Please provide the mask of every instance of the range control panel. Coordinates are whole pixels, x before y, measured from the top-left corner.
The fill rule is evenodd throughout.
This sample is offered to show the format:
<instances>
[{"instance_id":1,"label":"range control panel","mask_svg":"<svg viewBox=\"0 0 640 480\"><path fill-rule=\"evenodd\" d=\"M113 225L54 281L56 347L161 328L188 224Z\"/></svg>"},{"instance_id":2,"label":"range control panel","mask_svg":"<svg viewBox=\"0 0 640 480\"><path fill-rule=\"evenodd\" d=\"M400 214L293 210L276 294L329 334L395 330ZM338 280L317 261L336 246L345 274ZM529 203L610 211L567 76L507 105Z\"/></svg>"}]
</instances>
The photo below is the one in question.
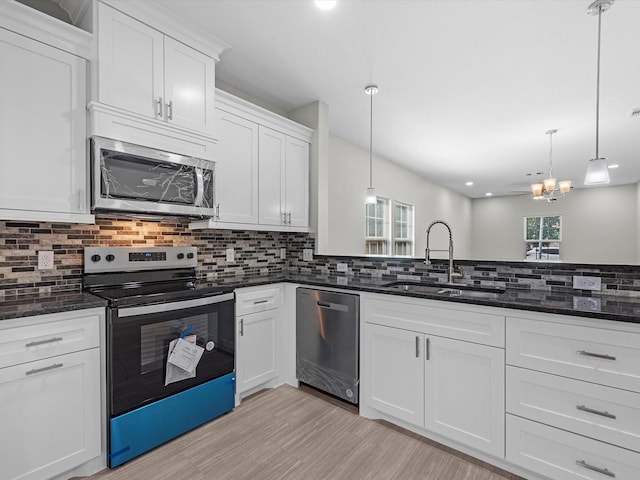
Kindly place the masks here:
<instances>
[{"instance_id":1,"label":"range control panel","mask_svg":"<svg viewBox=\"0 0 640 480\"><path fill-rule=\"evenodd\" d=\"M124 247L85 247L84 252L84 273L98 273L165 269L182 268L193 268L197 266L197 247L144 247L140 248Z\"/></svg>"}]
</instances>

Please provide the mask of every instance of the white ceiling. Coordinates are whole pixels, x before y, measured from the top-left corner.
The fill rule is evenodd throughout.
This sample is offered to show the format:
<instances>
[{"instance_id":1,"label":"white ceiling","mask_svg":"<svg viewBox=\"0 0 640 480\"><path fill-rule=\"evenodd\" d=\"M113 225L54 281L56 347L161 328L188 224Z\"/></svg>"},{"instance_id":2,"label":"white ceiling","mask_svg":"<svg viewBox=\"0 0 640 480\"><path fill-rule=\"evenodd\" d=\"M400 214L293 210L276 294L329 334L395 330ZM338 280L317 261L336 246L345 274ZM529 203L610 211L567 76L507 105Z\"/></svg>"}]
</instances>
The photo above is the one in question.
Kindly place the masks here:
<instances>
[{"instance_id":1,"label":"white ceiling","mask_svg":"<svg viewBox=\"0 0 640 480\"><path fill-rule=\"evenodd\" d=\"M153 0L230 45L217 66L217 78L267 102L283 112L320 100L329 105L331 133L369 149L369 97L363 93L365 85L377 83L381 92L374 97L374 151L439 183L474 198L491 191L496 196L527 190L533 178L525 173L544 171L548 175L549 139L545 130L559 129L553 140L554 177L573 180L575 188L582 188L587 161L595 156L597 17L585 14L591 0L340 0L333 11L319 11L311 0ZM600 106L600 155L621 166L611 171L612 185L640 181L640 116L630 117L631 110L640 106L640 0L618 0L602 17L601 101Z\"/></svg>"}]
</instances>

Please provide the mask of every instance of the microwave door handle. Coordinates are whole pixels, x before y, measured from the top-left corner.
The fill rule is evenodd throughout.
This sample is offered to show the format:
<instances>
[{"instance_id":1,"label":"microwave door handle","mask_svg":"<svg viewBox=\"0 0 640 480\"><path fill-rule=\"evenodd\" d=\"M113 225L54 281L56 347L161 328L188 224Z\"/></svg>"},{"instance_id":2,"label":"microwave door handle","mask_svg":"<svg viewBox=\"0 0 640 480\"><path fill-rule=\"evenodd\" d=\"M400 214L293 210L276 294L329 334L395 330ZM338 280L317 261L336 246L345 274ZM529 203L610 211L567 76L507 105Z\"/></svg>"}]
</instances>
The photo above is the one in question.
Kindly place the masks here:
<instances>
[{"instance_id":1,"label":"microwave door handle","mask_svg":"<svg viewBox=\"0 0 640 480\"><path fill-rule=\"evenodd\" d=\"M196 183L196 194L194 202L194 205L198 207L202 206L203 201L204 197L204 188L203 169L195 167Z\"/></svg>"}]
</instances>

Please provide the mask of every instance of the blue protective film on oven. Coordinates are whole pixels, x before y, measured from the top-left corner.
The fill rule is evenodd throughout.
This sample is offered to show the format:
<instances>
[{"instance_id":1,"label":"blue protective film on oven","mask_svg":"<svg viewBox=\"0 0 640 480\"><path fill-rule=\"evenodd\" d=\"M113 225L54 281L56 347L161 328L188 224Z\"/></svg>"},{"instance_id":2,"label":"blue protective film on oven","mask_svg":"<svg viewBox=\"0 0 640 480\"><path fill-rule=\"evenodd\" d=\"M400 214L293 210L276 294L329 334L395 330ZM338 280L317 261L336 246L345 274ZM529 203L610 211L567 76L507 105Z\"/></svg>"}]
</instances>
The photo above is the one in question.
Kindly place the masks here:
<instances>
[{"instance_id":1,"label":"blue protective film on oven","mask_svg":"<svg viewBox=\"0 0 640 480\"><path fill-rule=\"evenodd\" d=\"M108 457L109 467L113 468L233 409L235 400L235 375L233 372L226 375L111 419L110 424L110 447Z\"/></svg>"},{"instance_id":2,"label":"blue protective film on oven","mask_svg":"<svg viewBox=\"0 0 640 480\"><path fill-rule=\"evenodd\" d=\"M191 325L188 327L181 333L180 338L183 339L193 331L195 327L192 325Z\"/></svg>"}]
</instances>

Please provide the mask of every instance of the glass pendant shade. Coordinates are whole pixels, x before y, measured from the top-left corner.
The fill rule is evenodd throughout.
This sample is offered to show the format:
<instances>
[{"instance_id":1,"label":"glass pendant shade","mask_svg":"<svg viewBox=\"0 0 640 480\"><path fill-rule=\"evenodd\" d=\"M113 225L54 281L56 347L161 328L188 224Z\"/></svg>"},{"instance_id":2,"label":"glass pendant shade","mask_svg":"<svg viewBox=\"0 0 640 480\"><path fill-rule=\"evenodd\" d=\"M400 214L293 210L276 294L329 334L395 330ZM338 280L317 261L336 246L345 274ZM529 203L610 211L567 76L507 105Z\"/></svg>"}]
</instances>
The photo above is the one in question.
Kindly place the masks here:
<instances>
[{"instance_id":1,"label":"glass pendant shade","mask_svg":"<svg viewBox=\"0 0 640 480\"><path fill-rule=\"evenodd\" d=\"M572 182L569 180L565 181L560 181L559 184L559 188L561 193L564 194L568 193L570 191Z\"/></svg>"},{"instance_id":2,"label":"glass pendant shade","mask_svg":"<svg viewBox=\"0 0 640 480\"><path fill-rule=\"evenodd\" d=\"M610 181L607 162L604 158L596 158L589 161L585 178L584 185L595 185L608 184Z\"/></svg>"},{"instance_id":3,"label":"glass pendant shade","mask_svg":"<svg viewBox=\"0 0 640 480\"><path fill-rule=\"evenodd\" d=\"M538 183L533 183L531 186L532 193L534 198L538 199L543 197L543 194L544 184L540 182L536 182Z\"/></svg>"},{"instance_id":4,"label":"glass pendant shade","mask_svg":"<svg viewBox=\"0 0 640 480\"><path fill-rule=\"evenodd\" d=\"M368 187L366 191L365 204L368 205L375 205L377 202L376 194L375 192L375 188L371 187Z\"/></svg>"},{"instance_id":5,"label":"glass pendant shade","mask_svg":"<svg viewBox=\"0 0 640 480\"><path fill-rule=\"evenodd\" d=\"M547 192L552 192L555 190L556 184L556 179L554 178L547 178L549 179L544 179L544 190Z\"/></svg>"}]
</instances>

